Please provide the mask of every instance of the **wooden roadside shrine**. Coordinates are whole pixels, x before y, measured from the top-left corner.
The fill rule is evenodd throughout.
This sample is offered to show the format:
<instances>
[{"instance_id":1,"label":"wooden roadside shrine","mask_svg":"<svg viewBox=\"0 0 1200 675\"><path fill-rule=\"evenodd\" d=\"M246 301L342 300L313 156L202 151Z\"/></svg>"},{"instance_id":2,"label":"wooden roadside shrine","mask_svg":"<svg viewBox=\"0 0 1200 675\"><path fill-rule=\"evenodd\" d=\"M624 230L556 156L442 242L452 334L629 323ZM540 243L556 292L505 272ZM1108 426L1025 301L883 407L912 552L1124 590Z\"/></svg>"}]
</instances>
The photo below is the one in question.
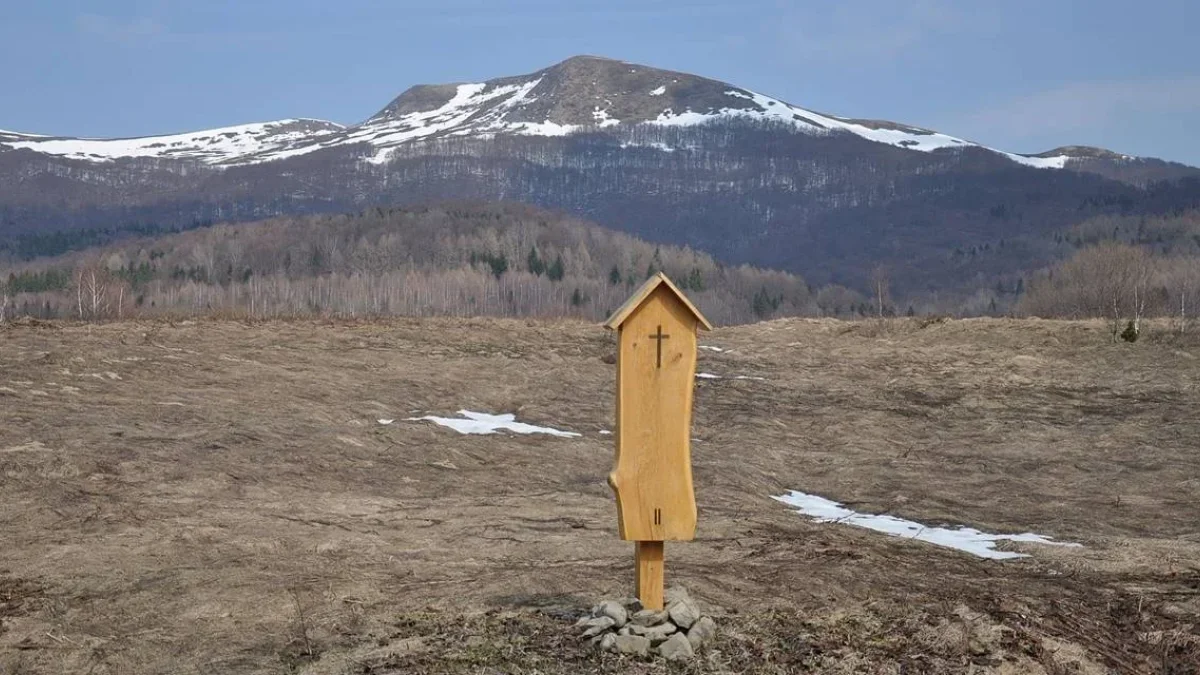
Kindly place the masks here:
<instances>
[{"instance_id":1,"label":"wooden roadside shrine","mask_svg":"<svg viewBox=\"0 0 1200 675\"><path fill-rule=\"evenodd\" d=\"M638 598L647 609L663 608L664 562L664 542L693 540L697 521L691 466L690 437L698 329L712 330L712 326L678 288L661 272L651 277L603 324L618 333L615 464L608 481L616 496L620 538L635 542L635 581Z\"/></svg>"}]
</instances>

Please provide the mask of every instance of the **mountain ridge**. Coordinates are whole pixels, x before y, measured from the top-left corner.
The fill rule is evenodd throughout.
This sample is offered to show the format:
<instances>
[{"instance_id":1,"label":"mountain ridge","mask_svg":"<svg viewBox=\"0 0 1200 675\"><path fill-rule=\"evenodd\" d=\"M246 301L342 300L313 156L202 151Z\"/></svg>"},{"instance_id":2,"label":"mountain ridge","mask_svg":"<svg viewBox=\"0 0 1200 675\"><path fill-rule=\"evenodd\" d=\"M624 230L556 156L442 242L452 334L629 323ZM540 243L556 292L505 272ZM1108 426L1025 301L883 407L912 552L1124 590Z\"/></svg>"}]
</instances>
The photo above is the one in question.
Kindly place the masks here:
<instances>
[{"instance_id":1,"label":"mountain ridge","mask_svg":"<svg viewBox=\"0 0 1200 675\"><path fill-rule=\"evenodd\" d=\"M1039 168L1072 168L1073 160L1092 159L1119 162L1158 162L1187 167L1164 160L1131 156L1104 149L1064 146L1040 153L1022 154L999 150L922 127L886 120L844 117L811 110L719 80L598 56L579 55L526 75L493 78L480 83L419 84L408 88L363 122L348 125L312 118L291 118L179 133L125 138L83 138L0 131L0 149L23 149L80 160L99 162L138 158L198 160L216 168L273 161L339 146L365 146L364 156L375 162L387 161L389 147L432 138L493 135L566 136L619 125L689 126L733 119L768 121L810 134L850 133L871 141L919 151L974 147L991 151L1018 163Z\"/></svg>"},{"instance_id":2,"label":"mountain ridge","mask_svg":"<svg viewBox=\"0 0 1200 675\"><path fill-rule=\"evenodd\" d=\"M1050 263L1066 252L1060 238L1074 225L1096 216L1149 216L1200 207L1200 169L1076 148L1038 157L1006 153L922 128L887 121L836 117L715 80L607 59L580 56L530 74L478 82L412 87L363 122L348 126L301 119L149 139L77 142L54 137L7 136L0 140L0 238L33 237L22 250L67 250L79 240L105 239L107 233L159 231L288 215L325 214L457 199L519 202L571 213L655 243L691 246L727 264L744 263L802 274L810 282L867 289L871 270L882 264L894 270L893 288L932 293L975 285Z\"/></svg>"}]
</instances>

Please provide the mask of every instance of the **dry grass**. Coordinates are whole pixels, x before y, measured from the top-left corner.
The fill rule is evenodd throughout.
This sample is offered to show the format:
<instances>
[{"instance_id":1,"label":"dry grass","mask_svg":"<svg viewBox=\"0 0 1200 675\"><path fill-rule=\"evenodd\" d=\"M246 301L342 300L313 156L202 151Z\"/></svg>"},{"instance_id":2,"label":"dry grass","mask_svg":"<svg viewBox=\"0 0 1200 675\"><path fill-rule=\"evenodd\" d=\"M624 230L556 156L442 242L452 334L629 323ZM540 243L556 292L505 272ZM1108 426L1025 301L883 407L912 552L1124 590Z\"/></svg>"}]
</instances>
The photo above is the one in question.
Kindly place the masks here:
<instances>
[{"instance_id":1,"label":"dry grass","mask_svg":"<svg viewBox=\"0 0 1200 675\"><path fill-rule=\"evenodd\" d=\"M1103 323L992 320L858 322L788 320L719 330L701 340L731 350L699 356L704 371L766 379L699 381L694 456L701 521L696 542L668 546L668 574L723 617L717 646L685 670L597 655L569 635L570 621L597 598L625 593L632 577L631 546L616 539L613 500L604 482L611 460L612 390L612 337L587 324L485 320L396 321L377 323L122 323L98 326L24 325L0 333L0 672L55 673L761 672L934 673L1198 672L1196 635L1200 596L1200 343L1177 338L1113 344ZM1086 548L1031 547L1033 558L998 563L842 526L812 524L769 498L794 487L869 510L1003 531L1034 531L1084 543ZM584 437L465 436L405 417L463 409L517 413L521 420L580 431Z\"/></svg>"}]
</instances>

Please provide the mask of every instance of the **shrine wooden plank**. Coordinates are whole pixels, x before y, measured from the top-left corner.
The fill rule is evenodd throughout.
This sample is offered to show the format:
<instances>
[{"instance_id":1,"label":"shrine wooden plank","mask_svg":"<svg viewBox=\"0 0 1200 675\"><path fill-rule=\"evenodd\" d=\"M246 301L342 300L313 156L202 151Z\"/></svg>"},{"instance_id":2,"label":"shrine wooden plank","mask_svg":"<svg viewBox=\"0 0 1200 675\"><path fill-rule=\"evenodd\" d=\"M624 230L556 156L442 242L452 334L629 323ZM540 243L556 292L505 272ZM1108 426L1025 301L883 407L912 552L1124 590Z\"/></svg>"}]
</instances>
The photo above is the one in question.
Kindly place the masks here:
<instances>
[{"instance_id":1,"label":"shrine wooden plank","mask_svg":"<svg viewBox=\"0 0 1200 675\"><path fill-rule=\"evenodd\" d=\"M605 322L604 327L614 330L618 330L621 324L661 285L666 285L673 293L679 301L683 303L696 320L700 328L707 330L712 330L713 326L670 279L664 274L660 272L652 276L627 299Z\"/></svg>"},{"instance_id":2,"label":"shrine wooden plank","mask_svg":"<svg viewBox=\"0 0 1200 675\"><path fill-rule=\"evenodd\" d=\"M645 608L653 610L662 610L664 603L664 577L665 573L664 556L665 544L661 541L637 541L635 545L635 583L637 596Z\"/></svg>"},{"instance_id":3,"label":"shrine wooden plank","mask_svg":"<svg viewBox=\"0 0 1200 675\"><path fill-rule=\"evenodd\" d=\"M634 296L639 303L618 311L617 399L616 460L608 481L616 493L620 536L626 540L638 541L691 540L695 535L697 513L692 480L690 438L698 327L709 324L664 276L653 277Z\"/></svg>"}]
</instances>

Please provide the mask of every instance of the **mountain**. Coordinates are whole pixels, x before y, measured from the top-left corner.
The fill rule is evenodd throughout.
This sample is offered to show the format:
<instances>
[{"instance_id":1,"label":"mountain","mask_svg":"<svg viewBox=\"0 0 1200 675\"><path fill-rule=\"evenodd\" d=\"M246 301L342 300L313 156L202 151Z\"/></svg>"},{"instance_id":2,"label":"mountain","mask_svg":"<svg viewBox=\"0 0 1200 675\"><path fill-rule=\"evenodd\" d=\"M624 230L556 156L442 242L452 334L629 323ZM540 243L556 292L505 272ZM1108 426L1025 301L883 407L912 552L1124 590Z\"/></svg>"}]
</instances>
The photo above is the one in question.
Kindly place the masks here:
<instances>
[{"instance_id":1,"label":"mountain","mask_svg":"<svg viewBox=\"0 0 1200 675\"><path fill-rule=\"evenodd\" d=\"M324 213L448 198L518 201L562 209L653 241L693 246L732 264L744 262L799 272L812 281L864 286L872 266L890 266L897 287L936 292L1002 273L1018 258L1030 266L1050 261L1052 235L1090 217L1107 214L1158 213L1196 206L1200 198L1200 168L1072 146L1033 156L1004 152L916 126L823 114L716 80L596 57L576 57L528 75L472 83L413 86L362 123L344 127L330 122L296 119L167 136L98 140L0 132L0 236L43 234L48 231L189 225L198 222L257 219L287 213ZM964 251L1005 250L983 260Z\"/></svg>"},{"instance_id":2,"label":"mountain","mask_svg":"<svg viewBox=\"0 0 1200 675\"><path fill-rule=\"evenodd\" d=\"M348 127L320 120L291 119L171 135L124 139L87 139L30 135L0 131L0 143L9 148L96 162L135 158L195 159L212 166L231 166L274 161L329 148L364 145L374 150L368 159L385 161L391 148L414 141L443 138L485 138L504 134L518 136L563 136L624 125L684 127L734 121L772 123L805 133L821 135L851 134L871 141L923 152L952 148L987 147L925 129L886 121L850 119L821 114L715 80L598 57L579 56L529 75L490 80L483 83L413 86L363 123ZM994 151L1016 163L1039 168L1063 168L1078 160L1132 162L1140 159L1100 149L1071 146L1033 156Z\"/></svg>"}]
</instances>

